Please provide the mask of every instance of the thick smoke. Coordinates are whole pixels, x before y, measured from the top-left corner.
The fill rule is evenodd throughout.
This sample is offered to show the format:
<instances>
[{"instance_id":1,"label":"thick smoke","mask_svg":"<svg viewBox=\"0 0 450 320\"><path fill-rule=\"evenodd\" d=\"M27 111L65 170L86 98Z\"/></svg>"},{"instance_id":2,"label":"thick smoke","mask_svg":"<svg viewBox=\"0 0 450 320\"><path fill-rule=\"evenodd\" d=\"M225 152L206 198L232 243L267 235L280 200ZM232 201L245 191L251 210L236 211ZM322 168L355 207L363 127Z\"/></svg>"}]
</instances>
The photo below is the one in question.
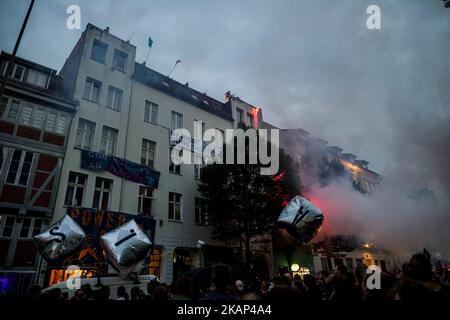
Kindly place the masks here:
<instances>
[{"instance_id":1,"label":"thick smoke","mask_svg":"<svg viewBox=\"0 0 450 320\"><path fill-rule=\"evenodd\" d=\"M450 217L447 213L448 206L447 202L438 196L426 196L420 199L411 197L407 190L387 181L381 183L372 193L364 195L354 189L350 180L346 177L337 179L324 187L314 185L306 192L306 196L323 210L325 217L324 225L316 240L320 240L327 235L356 235L363 240L373 242L382 247L401 255L408 255L414 252L420 251L425 247L434 252L450 257L450 234L449 230L450 222Z\"/></svg>"}]
</instances>

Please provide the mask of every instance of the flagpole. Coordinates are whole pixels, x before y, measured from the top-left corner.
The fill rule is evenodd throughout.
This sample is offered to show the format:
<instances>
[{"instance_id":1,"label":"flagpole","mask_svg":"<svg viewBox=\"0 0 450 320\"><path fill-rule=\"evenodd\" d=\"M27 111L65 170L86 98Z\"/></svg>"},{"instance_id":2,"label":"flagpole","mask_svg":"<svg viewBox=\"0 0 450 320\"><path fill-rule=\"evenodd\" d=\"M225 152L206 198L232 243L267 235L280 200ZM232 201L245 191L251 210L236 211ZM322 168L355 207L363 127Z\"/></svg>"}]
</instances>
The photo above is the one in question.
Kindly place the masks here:
<instances>
[{"instance_id":1,"label":"flagpole","mask_svg":"<svg viewBox=\"0 0 450 320\"><path fill-rule=\"evenodd\" d=\"M147 63L148 59L151 48L152 47L149 47L145 62L145 66Z\"/></svg>"}]
</instances>

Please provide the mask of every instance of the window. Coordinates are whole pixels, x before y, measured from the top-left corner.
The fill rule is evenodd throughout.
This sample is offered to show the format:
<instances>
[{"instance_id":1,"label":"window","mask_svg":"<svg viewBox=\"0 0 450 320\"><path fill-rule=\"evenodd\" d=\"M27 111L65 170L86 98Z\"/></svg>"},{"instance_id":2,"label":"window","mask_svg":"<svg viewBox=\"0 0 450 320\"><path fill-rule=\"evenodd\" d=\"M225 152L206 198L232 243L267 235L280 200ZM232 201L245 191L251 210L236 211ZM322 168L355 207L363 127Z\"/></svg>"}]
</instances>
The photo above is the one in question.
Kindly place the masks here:
<instances>
[{"instance_id":1,"label":"window","mask_svg":"<svg viewBox=\"0 0 450 320\"><path fill-rule=\"evenodd\" d=\"M43 220L41 219L34 219L34 223L33 225L31 238L32 237L36 235L41 232L43 223Z\"/></svg>"},{"instance_id":2,"label":"window","mask_svg":"<svg viewBox=\"0 0 450 320\"><path fill-rule=\"evenodd\" d=\"M69 172L69 176L65 200L65 206L71 206L78 207L82 206L83 197L87 179L87 175L82 174L73 172Z\"/></svg>"},{"instance_id":3,"label":"window","mask_svg":"<svg viewBox=\"0 0 450 320\"><path fill-rule=\"evenodd\" d=\"M20 102L19 100L13 99L9 108L9 110L7 118L8 121L15 122L17 118L19 110Z\"/></svg>"},{"instance_id":4,"label":"window","mask_svg":"<svg viewBox=\"0 0 450 320\"><path fill-rule=\"evenodd\" d=\"M2 96L0 102L0 118L2 118L5 113L6 115L6 109L8 105L9 98L4 96Z\"/></svg>"},{"instance_id":5,"label":"window","mask_svg":"<svg viewBox=\"0 0 450 320\"><path fill-rule=\"evenodd\" d=\"M201 225L206 225L208 224L207 217L207 208L205 199L195 197L195 223Z\"/></svg>"},{"instance_id":6,"label":"window","mask_svg":"<svg viewBox=\"0 0 450 320\"><path fill-rule=\"evenodd\" d=\"M155 153L156 143L152 141L146 139L142 139L141 160L141 164L144 165L149 166L153 168L154 166Z\"/></svg>"},{"instance_id":7,"label":"window","mask_svg":"<svg viewBox=\"0 0 450 320\"><path fill-rule=\"evenodd\" d=\"M106 154L113 155L115 154L117 142L118 134L118 130L105 126L103 126L102 136L101 139L101 143L100 152L102 152Z\"/></svg>"},{"instance_id":8,"label":"window","mask_svg":"<svg viewBox=\"0 0 450 320\"><path fill-rule=\"evenodd\" d=\"M24 74L25 68L23 66L15 65L15 67L12 74L12 78L19 81L22 81Z\"/></svg>"},{"instance_id":9,"label":"window","mask_svg":"<svg viewBox=\"0 0 450 320\"><path fill-rule=\"evenodd\" d=\"M91 150L95 131L95 123L84 119L80 118L78 124L75 146L75 147L83 149Z\"/></svg>"},{"instance_id":10,"label":"window","mask_svg":"<svg viewBox=\"0 0 450 320\"><path fill-rule=\"evenodd\" d=\"M3 228L1 235L1 236L5 238L9 238L12 237L15 222L15 218L11 216L7 216L4 223ZM3 219L5 218L3 217L2 217Z\"/></svg>"},{"instance_id":11,"label":"window","mask_svg":"<svg viewBox=\"0 0 450 320\"><path fill-rule=\"evenodd\" d=\"M83 98L87 100L89 100L96 103L99 103L100 92L101 88L101 82L97 80L87 77L84 90Z\"/></svg>"},{"instance_id":12,"label":"window","mask_svg":"<svg viewBox=\"0 0 450 320\"><path fill-rule=\"evenodd\" d=\"M92 59L99 62L103 64L105 64L106 55L107 51L108 45L98 40L94 39L91 54L91 59Z\"/></svg>"},{"instance_id":13,"label":"window","mask_svg":"<svg viewBox=\"0 0 450 320\"><path fill-rule=\"evenodd\" d=\"M158 119L159 106L156 104L152 102L146 100L145 103L144 120L155 124L157 123Z\"/></svg>"},{"instance_id":14,"label":"window","mask_svg":"<svg viewBox=\"0 0 450 320\"><path fill-rule=\"evenodd\" d=\"M253 128L255 127L254 119L254 115L250 113L247 113L247 114L249 121L249 126Z\"/></svg>"},{"instance_id":15,"label":"window","mask_svg":"<svg viewBox=\"0 0 450 320\"><path fill-rule=\"evenodd\" d=\"M238 108L236 108L237 117L238 125L240 124L240 125L244 124L244 114L242 109Z\"/></svg>"},{"instance_id":16,"label":"window","mask_svg":"<svg viewBox=\"0 0 450 320\"><path fill-rule=\"evenodd\" d=\"M45 126L45 131L49 131L63 135L67 132L66 131L68 123L68 116L59 112L52 111L48 111Z\"/></svg>"},{"instance_id":17,"label":"window","mask_svg":"<svg viewBox=\"0 0 450 320\"><path fill-rule=\"evenodd\" d=\"M68 120L68 119L65 115L59 114L56 123L56 127L53 131L60 134L65 134L67 126Z\"/></svg>"},{"instance_id":18,"label":"window","mask_svg":"<svg viewBox=\"0 0 450 320\"><path fill-rule=\"evenodd\" d=\"M95 184L95 188L93 202L93 208L99 209L106 210L110 207L110 196L112 189L112 185L113 181L111 180L97 177L96 180Z\"/></svg>"},{"instance_id":19,"label":"window","mask_svg":"<svg viewBox=\"0 0 450 320\"><path fill-rule=\"evenodd\" d=\"M41 128L44 122L45 114L46 113L44 108L39 106L38 106L34 109L33 114L32 120L31 122L31 126L37 128Z\"/></svg>"},{"instance_id":20,"label":"window","mask_svg":"<svg viewBox=\"0 0 450 320\"><path fill-rule=\"evenodd\" d=\"M28 179L30 173L32 160L33 160L33 153L20 150L14 150L7 175L6 182L7 183L25 186L27 185Z\"/></svg>"},{"instance_id":21,"label":"window","mask_svg":"<svg viewBox=\"0 0 450 320\"><path fill-rule=\"evenodd\" d=\"M31 125L31 121L33 112L33 105L29 103L25 103L25 104L22 108L20 118L21 125L22 124L29 126Z\"/></svg>"},{"instance_id":22,"label":"window","mask_svg":"<svg viewBox=\"0 0 450 320\"><path fill-rule=\"evenodd\" d=\"M194 179L196 180L200 180L201 178L201 171L203 167L203 165L199 164L194 164Z\"/></svg>"},{"instance_id":23,"label":"window","mask_svg":"<svg viewBox=\"0 0 450 320\"><path fill-rule=\"evenodd\" d=\"M204 121L194 119L194 136L197 135L201 134L202 138L204 134L206 129L205 126L205 122L202 122ZM198 131L198 128L201 128L201 132L196 132L197 129Z\"/></svg>"},{"instance_id":24,"label":"window","mask_svg":"<svg viewBox=\"0 0 450 320\"><path fill-rule=\"evenodd\" d=\"M149 272L149 274L154 275L158 277L160 277L161 263L161 248L159 248L153 247L151 251L150 260L150 262L148 266Z\"/></svg>"},{"instance_id":25,"label":"window","mask_svg":"<svg viewBox=\"0 0 450 320\"><path fill-rule=\"evenodd\" d=\"M48 78L47 74L30 69L28 73L27 82L31 84L45 88L47 83L47 78Z\"/></svg>"},{"instance_id":26,"label":"window","mask_svg":"<svg viewBox=\"0 0 450 320\"><path fill-rule=\"evenodd\" d=\"M153 216L153 199L154 201L153 195L154 191L153 188L143 186L139 186L138 211L139 213L144 215L147 216Z\"/></svg>"},{"instance_id":27,"label":"window","mask_svg":"<svg viewBox=\"0 0 450 320\"><path fill-rule=\"evenodd\" d=\"M181 221L181 194L169 192L169 209L168 216L169 220L180 221Z\"/></svg>"},{"instance_id":28,"label":"window","mask_svg":"<svg viewBox=\"0 0 450 320\"><path fill-rule=\"evenodd\" d=\"M112 64L112 68L122 72L125 72L125 70L127 59L127 54L119 50L115 49L114 48L114 52Z\"/></svg>"},{"instance_id":29,"label":"window","mask_svg":"<svg viewBox=\"0 0 450 320\"><path fill-rule=\"evenodd\" d=\"M23 218L21 227L19 237L22 238L27 238L31 228L31 218Z\"/></svg>"},{"instance_id":30,"label":"window","mask_svg":"<svg viewBox=\"0 0 450 320\"><path fill-rule=\"evenodd\" d=\"M10 70L9 77L10 78L20 81L22 81L25 73L25 68L22 66L15 64L14 64L12 69ZM6 74L8 66L9 63L6 63L5 68L3 74Z\"/></svg>"},{"instance_id":31,"label":"window","mask_svg":"<svg viewBox=\"0 0 450 320\"><path fill-rule=\"evenodd\" d=\"M0 220L0 236L4 238L12 238L13 234L14 225L17 223L19 226L19 237L25 239L31 239L35 235L41 232L43 225L48 223L45 221L44 223L43 219L30 217L24 218L17 218L13 216L3 216ZM4 218L4 224L1 223Z\"/></svg>"},{"instance_id":32,"label":"window","mask_svg":"<svg viewBox=\"0 0 450 320\"><path fill-rule=\"evenodd\" d=\"M169 171L172 173L177 174L181 174L181 165L175 165L172 160L171 154L173 149L173 147L171 147L169 151ZM180 153L181 156L183 151L183 150L181 150Z\"/></svg>"},{"instance_id":33,"label":"window","mask_svg":"<svg viewBox=\"0 0 450 320\"><path fill-rule=\"evenodd\" d=\"M106 105L107 107L117 111L121 111L122 101L123 92L122 90L112 86L109 86L108 90L107 103Z\"/></svg>"},{"instance_id":34,"label":"window","mask_svg":"<svg viewBox=\"0 0 450 320\"><path fill-rule=\"evenodd\" d=\"M172 131L180 128L183 128L183 115L174 111L172 111L171 114L171 129Z\"/></svg>"},{"instance_id":35,"label":"window","mask_svg":"<svg viewBox=\"0 0 450 320\"><path fill-rule=\"evenodd\" d=\"M347 268L350 270L353 270L354 269L353 260L352 258L346 258L345 260Z\"/></svg>"}]
</instances>

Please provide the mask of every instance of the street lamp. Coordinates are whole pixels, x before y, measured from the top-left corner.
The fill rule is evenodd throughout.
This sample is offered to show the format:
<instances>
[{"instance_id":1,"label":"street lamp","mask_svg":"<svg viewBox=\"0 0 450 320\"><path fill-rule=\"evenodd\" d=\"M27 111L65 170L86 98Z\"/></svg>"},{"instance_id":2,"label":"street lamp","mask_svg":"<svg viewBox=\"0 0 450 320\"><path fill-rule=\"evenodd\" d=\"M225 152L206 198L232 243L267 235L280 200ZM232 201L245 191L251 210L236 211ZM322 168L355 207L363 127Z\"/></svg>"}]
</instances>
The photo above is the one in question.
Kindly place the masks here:
<instances>
[{"instance_id":1,"label":"street lamp","mask_svg":"<svg viewBox=\"0 0 450 320\"><path fill-rule=\"evenodd\" d=\"M300 269L299 265L296 263L295 263L291 265L291 271L296 272Z\"/></svg>"}]
</instances>

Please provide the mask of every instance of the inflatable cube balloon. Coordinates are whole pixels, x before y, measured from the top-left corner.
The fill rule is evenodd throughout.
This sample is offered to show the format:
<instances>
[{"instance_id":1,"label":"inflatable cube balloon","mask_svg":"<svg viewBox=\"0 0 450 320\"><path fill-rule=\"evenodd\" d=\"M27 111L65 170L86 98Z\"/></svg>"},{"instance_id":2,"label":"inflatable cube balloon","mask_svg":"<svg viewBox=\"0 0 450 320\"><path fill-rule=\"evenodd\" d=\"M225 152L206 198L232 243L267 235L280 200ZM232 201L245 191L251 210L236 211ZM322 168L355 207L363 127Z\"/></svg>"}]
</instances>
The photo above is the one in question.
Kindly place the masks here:
<instances>
[{"instance_id":1,"label":"inflatable cube balloon","mask_svg":"<svg viewBox=\"0 0 450 320\"><path fill-rule=\"evenodd\" d=\"M82 245L86 238L86 236L82 228L69 216L66 215L44 231L34 236L33 238L38 247L38 249L43 258L50 264L61 262L61 261L77 251Z\"/></svg>"},{"instance_id":2,"label":"inflatable cube balloon","mask_svg":"<svg viewBox=\"0 0 450 320\"><path fill-rule=\"evenodd\" d=\"M143 264L150 251L152 243L145 233L141 229L134 220L130 220L130 221L107 233L101 236L103 248L110 263L118 270L121 277L126 279L132 272L138 272L144 266Z\"/></svg>"},{"instance_id":3,"label":"inflatable cube balloon","mask_svg":"<svg viewBox=\"0 0 450 320\"><path fill-rule=\"evenodd\" d=\"M295 196L282 211L278 219L277 224L286 230L286 231L300 242L304 244L310 241L318 232L323 222L324 217L320 209L307 200L299 196Z\"/></svg>"}]
</instances>

